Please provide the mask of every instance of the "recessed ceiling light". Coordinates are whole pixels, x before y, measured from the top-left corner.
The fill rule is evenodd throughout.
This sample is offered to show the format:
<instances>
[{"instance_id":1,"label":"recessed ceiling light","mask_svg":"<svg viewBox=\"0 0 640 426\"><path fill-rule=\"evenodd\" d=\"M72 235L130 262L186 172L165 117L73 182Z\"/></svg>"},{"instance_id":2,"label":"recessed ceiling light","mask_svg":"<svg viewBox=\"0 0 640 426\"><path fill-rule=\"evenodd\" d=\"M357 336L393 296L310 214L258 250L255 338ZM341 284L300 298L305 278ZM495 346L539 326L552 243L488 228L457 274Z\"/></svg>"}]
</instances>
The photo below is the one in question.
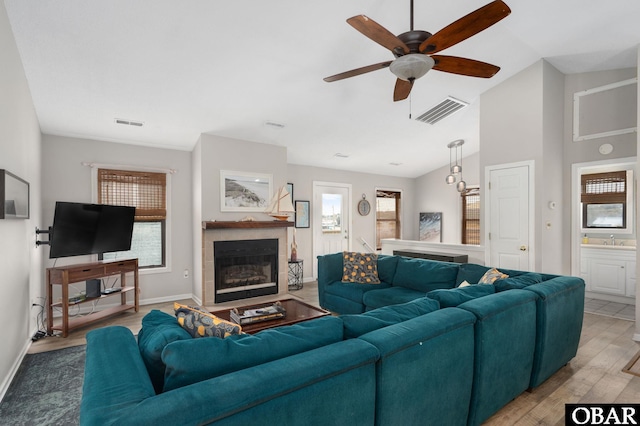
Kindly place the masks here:
<instances>
[{"instance_id":1,"label":"recessed ceiling light","mask_svg":"<svg viewBox=\"0 0 640 426\"><path fill-rule=\"evenodd\" d=\"M348 158L349 156L350 155L340 153L336 153L335 155L334 153L334 157L343 158Z\"/></svg>"},{"instance_id":2,"label":"recessed ceiling light","mask_svg":"<svg viewBox=\"0 0 640 426\"><path fill-rule=\"evenodd\" d=\"M121 119L115 118L114 121L117 124L128 125L138 127L142 127L144 124L144 122L131 120L125 119Z\"/></svg>"}]
</instances>

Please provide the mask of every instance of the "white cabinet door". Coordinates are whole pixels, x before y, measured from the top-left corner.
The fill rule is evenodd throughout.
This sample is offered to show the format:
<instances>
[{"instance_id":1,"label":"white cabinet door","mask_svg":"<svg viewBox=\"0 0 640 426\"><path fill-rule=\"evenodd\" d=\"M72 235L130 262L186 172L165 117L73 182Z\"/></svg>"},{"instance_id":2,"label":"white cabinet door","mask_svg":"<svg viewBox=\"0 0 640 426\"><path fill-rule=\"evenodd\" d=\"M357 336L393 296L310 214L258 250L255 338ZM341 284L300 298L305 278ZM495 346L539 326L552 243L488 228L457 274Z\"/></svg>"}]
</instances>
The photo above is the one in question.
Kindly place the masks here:
<instances>
[{"instance_id":1,"label":"white cabinet door","mask_svg":"<svg viewBox=\"0 0 640 426\"><path fill-rule=\"evenodd\" d=\"M591 258L589 261L589 272L590 286L592 291L615 295L626 296L626 261L610 260L611 259L604 260Z\"/></svg>"},{"instance_id":2,"label":"white cabinet door","mask_svg":"<svg viewBox=\"0 0 640 426\"><path fill-rule=\"evenodd\" d=\"M626 296L631 297L635 297L636 291L636 261L626 261Z\"/></svg>"}]
</instances>

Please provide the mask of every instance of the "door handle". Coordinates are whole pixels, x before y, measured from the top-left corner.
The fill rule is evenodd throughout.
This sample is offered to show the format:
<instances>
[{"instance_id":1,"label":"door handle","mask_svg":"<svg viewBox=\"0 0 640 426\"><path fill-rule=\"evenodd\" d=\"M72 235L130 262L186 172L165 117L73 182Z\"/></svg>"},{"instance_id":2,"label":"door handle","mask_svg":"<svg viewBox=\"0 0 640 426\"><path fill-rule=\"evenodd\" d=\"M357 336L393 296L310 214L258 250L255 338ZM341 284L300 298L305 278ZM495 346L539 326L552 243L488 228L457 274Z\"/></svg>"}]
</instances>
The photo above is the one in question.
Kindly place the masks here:
<instances>
[{"instance_id":1,"label":"door handle","mask_svg":"<svg viewBox=\"0 0 640 426\"><path fill-rule=\"evenodd\" d=\"M528 248L524 245L523 245L521 246L520 247L520 251L526 251L527 249Z\"/></svg>"}]
</instances>

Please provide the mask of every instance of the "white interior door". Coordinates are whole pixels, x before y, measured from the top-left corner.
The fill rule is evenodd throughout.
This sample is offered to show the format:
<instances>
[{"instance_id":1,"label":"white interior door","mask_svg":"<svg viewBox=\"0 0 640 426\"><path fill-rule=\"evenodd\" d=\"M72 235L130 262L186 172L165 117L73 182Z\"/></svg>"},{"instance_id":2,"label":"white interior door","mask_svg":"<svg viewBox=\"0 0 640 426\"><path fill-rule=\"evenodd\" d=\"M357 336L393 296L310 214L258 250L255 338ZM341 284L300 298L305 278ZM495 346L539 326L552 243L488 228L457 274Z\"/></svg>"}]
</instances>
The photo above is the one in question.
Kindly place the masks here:
<instances>
[{"instance_id":1,"label":"white interior door","mask_svg":"<svg viewBox=\"0 0 640 426\"><path fill-rule=\"evenodd\" d=\"M312 208L313 212L313 276L317 279L317 256L327 254L350 250L351 244L351 236L350 232L351 226L350 208L351 204L351 184L346 184L323 182L314 182L313 195L314 199Z\"/></svg>"},{"instance_id":2,"label":"white interior door","mask_svg":"<svg viewBox=\"0 0 640 426\"><path fill-rule=\"evenodd\" d=\"M521 270L533 270L533 254L531 250L531 237L532 233L530 220L533 213L533 204L530 198L530 189L532 165L507 166L500 168L493 168L489 171L488 188L489 199L487 224L489 223L487 240L489 245L490 261L489 265L494 267Z\"/></svg>"}]
</instances>

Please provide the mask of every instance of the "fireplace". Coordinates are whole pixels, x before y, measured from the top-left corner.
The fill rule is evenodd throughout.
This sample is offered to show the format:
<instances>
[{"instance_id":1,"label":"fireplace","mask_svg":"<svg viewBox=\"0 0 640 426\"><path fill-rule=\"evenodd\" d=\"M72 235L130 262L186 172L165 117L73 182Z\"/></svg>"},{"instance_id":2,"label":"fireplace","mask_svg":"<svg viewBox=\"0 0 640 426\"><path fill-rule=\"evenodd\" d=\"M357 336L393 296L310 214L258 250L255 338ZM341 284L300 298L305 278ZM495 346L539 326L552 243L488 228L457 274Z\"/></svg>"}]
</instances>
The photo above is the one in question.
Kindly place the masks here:
<instances>
[{"instance_id":1,"label":"fireplace","mask_svg":"<svg viewBox=\"0 0 640 426\"><path fill-rule=\"evenodd\" d=\"M214 241L215 291L215 302L219 303L278 293L278 239L258 239L254 240Z\"/></svg>"},{"instance_id":2,"label":"fireplace","mask_svg":"<svg viewBox=\"0 0 640 426\"><path fill-rule=\"evenodd\" d=\"M286 221L207 221L202 223L202 305L214 308L216 305L235 306L246 304L243 300L253 298L260 300L271 300L270 298L286 296L288 289L288 255L287 228L292 227L293 223ZM277 248L273 254L271 249L260 248L255 257L251 256L251 262L243 261L230 261L225 254L221 260L223 265L219 265L213 250L221 242L227 242L232 243L231 250L243 250L255 240L262 240L277 241ZM229 268L226 283L228 288L217 291L220 271L225 264ZM266 282L259 282L262 275L270 277ZM246 268L248 263L255 263L254 267Z\"/></svg>"}]
</instances>

